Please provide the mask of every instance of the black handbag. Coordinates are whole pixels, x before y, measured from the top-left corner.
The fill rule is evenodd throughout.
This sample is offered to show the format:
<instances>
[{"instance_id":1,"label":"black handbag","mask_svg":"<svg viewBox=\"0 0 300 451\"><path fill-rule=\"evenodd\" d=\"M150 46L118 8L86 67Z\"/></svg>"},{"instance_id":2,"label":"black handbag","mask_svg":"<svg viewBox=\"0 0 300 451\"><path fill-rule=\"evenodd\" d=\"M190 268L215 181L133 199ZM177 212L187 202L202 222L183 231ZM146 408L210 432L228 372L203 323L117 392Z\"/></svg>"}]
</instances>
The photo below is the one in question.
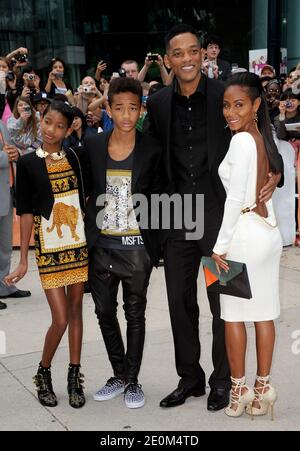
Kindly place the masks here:
<instances>
[{"instance_id":1,"label":"black handbag","mask_svg":"<svg viewBox=\"0 0 300 451\"><path fill-rule=\"evenodd\" d=\"M229 272L227 273L223 270L221 270L221 274L218 273L215 261L210 257L203 257L202 260L206 283L207 291L213 293L218 293L245 299L252 299L252 294L246 264L239 262L227 260L229 267Z\"/></svg>"}]
</instances>

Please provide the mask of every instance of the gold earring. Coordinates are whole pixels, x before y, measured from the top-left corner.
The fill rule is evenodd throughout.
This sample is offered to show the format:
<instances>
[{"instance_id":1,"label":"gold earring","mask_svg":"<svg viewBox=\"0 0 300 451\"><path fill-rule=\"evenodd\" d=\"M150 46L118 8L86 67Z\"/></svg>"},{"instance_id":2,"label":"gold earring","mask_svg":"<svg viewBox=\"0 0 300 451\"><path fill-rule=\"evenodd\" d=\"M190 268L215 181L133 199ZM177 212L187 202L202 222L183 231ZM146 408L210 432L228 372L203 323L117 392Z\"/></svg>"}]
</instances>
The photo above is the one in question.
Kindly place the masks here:
<instances>
[{"instance_id":1,"label":"gold earring","mask_svg":"<svg viewBox=\"0 0 300 451\"><path fill-rule=\"evenodd\" d=\"M254 122L255 126L257 131L260 133L258 126L259 119L258 116L257 112L255 113Z\"/></svg>"}]
</instances>

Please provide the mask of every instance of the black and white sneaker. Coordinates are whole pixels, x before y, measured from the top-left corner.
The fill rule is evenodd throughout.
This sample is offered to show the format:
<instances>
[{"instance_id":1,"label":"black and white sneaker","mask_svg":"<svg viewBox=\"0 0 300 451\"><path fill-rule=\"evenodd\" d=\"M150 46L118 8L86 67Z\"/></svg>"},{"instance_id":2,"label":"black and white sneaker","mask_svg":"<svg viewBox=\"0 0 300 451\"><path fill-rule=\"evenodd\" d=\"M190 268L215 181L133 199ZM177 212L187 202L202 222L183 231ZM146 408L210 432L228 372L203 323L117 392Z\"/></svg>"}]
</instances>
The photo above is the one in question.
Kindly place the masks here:
<instances>
[{"instance_id":1,"label":"black and white sneaker","mask_svg":"<svg viewBox=\"0 0 300 451\"><path fill-rule=\"evenodd\" d=\"M94 396L94 400L97 401L104 401L112 399L123 393L125 389L125 385L124 381L118 378L114 377L111 377L106 383Z\"/></svg>"},{"instance_id":2,"label":"black and white sneaker","mask_svg":"<svg viewBox=\"0 0 300 451\"><path fill-rule=\"evenodd\" d=\"M126 386L124 394L124 400L127 407L131 409L135 409L143 407L145 403L145 397L141 385L135 383L131 383Z\"/></svg>"}]
</instances>

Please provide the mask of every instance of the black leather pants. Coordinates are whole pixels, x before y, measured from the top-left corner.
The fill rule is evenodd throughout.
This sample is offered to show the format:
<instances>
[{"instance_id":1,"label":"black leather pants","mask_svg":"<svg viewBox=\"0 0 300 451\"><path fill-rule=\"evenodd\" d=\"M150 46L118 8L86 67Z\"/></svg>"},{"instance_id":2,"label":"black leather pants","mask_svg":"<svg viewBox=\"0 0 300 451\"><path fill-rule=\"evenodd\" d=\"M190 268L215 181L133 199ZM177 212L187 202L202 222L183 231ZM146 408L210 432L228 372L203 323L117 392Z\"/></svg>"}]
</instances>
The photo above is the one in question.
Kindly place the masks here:
<instances>
[{"instance_id":1,"label":"black leather pants","mask_svg":"<svg viewBox=\"0 0 300 451\"><path fill-rule=\"evenodd\" d=\"M152 268L150 257L145 249L128 251L104 249L96 245L92 252L90 260L89 279L91 291L95 305L95 310L107 351L115 376L122 378L128 382L136 383L141 365L145 335L145 323L146 295ZM117 295L120 281L122 283L123 293L123 307L127 323L127 352L125 350L117 317Z\"/></svg>"}]
</instances>

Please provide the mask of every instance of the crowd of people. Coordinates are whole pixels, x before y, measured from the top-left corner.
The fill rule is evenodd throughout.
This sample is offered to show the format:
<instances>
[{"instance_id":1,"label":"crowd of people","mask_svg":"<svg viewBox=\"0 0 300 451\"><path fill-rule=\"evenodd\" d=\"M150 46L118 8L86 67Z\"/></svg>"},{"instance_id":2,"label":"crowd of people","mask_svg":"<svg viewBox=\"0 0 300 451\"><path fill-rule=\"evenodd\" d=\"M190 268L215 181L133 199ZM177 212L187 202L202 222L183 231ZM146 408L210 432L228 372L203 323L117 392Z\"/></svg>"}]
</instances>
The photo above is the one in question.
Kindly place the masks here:
<instances>
[{"instance_id":1,"label":"crowd of people","mask_svg":"<svg viewBox=\"0 0 300 451\"><path fill-rule=\"evenodd\" d=\"M66 80L67 65L58 57L50 62L47 83L42 88L39 77L28 63L28 51L23 47L0 59L0 197L0 298L31 296L30 292L18 290L16 284L27 274L30 239L33 229L37 264L43 289L51 312L52 322L45 338L42 358L34 378L40 404L54 408L58 402L52 383L51 366L54 355L67 328L69 335L68 395L71 408L82 408L85 403L81 365L81 351L83 331L82 308L84 286L88 282L95 305L95 311L112 369L112 375L94 395L94 401L107 401L123 393L125 405L133 410L144 406L145 396L138 378L143 356L147 291L152 270L163 259L175 353L176 370L180 379L177 387L159 403L165 409L181 405L191 396L200 397L206 394L206 374L200 364L199 313L197 294L197 280L202 257L211 256L219 273L231 271L229 261L243 262L247 267L252 296L251 300L208 291L208 298L212 315L212 357L214 369L209 379L210 393L206 404L209 411L225 410L226 415L237 418L245 412L252 416L265 415L277 400L277 393L270 380L275 337L275 321L280 315L279 286L279 269L283 240L276 219L272 198L276 188L280 190L288 177L284 155L280 156L278 142L290 142L295 164L299 169L300 117L300 95L297 87L299 67L290 73L284 85L276 79L274 68L266 65L260 77L245 70L237 70L232 75L230 64L219 58L221 43L217 37L211 35L201 47L198 32L188 25L182 24L171 29L165 38L166 55L148 54L141 70L135 60L124 60L120 70L107 79L104 75L107 63L100 61L93 77L85 76L76 91ZM176 209L171 211L170 226L165 229L150 206L150 223L159 227L147 227L136 212L133 197L137 194L149 199L155 194L191 196L191 216L197 217L197 194L204 194L204 234L201 239L187 240L187 225L177 226ZM246 322L255 323L257 356L257 371L253 387L245 383ZM19 265L10 273L12 214L14 204L20 217L21 248ZM123 342L117 317L117 296L120 283L123 289L123 305L127 326L127 343ZM144 82L151 64L157 64L161 81ZM7 305L0 300L0 308L4 310Z\"/></svg>"}]
</instances>

